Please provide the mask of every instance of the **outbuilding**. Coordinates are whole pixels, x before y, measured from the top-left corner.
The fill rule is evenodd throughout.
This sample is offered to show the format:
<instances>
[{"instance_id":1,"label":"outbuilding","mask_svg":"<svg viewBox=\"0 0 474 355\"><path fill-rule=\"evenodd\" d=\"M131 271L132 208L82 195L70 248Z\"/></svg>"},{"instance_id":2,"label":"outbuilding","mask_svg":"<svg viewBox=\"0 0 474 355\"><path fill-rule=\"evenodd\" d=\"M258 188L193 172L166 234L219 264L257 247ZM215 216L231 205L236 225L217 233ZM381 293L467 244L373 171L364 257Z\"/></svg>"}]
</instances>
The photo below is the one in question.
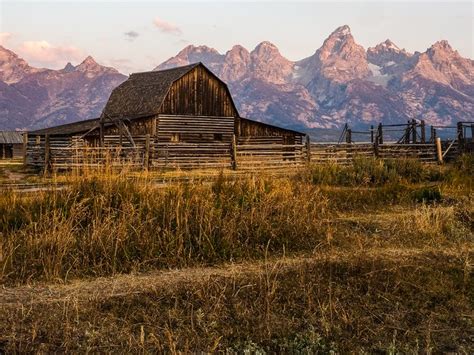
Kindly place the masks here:
<instances>
[{"instance_id":1,"label":"outbuilding","mask_svg":"<svg viewBox=\"0 0 474 355\"><path fill-rule=\"evenodd\" d=\"M22 132L14 131L0 131L0 159L18 159L23 157L23 141Z\"/></svg>"}]
</instances>

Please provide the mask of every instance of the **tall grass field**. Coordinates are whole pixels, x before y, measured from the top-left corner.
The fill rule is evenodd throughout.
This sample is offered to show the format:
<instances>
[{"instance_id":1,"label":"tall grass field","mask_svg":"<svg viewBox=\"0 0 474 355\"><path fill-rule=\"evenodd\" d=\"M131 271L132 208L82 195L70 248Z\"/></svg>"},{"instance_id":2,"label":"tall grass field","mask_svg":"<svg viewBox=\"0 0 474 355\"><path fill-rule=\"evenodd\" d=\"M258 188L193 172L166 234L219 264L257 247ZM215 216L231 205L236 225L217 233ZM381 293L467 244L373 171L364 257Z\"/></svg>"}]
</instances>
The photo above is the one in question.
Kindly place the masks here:
<instances>
[{"instance_id":1,"label":"tall grass field","mask_svg":"<svg viewBox=\"0 0 474 355\"><path fill-rule=\"evenodd\" d=\"M472 274L474 250L474 157L466 155L451 165L425 165L413 160L386 161L361 159L348 166L328 164L311 166L286 174L257 173L238 176L222 172L206 179L196 174L193 178L160 180L151 173L135 174L109 171L85 171L53 176L49 188L33 191L1 190L0 202L0 352L134 352L316 353L377 352L389 353L438 352L472 353L474 349L474 284Z\"/></svg>"}]
</instances>

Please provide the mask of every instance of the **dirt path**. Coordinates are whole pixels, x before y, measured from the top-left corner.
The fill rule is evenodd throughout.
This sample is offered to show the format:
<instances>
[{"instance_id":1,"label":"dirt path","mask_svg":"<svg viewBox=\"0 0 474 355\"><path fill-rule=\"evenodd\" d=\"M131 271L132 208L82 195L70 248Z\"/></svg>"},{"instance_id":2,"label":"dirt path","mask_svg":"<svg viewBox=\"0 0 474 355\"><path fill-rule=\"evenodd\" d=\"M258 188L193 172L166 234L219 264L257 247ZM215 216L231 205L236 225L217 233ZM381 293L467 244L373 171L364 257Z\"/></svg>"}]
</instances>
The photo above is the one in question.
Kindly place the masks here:
<instances>
[{"instance_id":1,"label":"dirt path","mask_svg":"<svg viewBox=\"0 0 474 355\"><path fill-rule=\"evenodd\" d=\"M66 284L40 284L31 286L5 287L0 288L0 308L25 306L33 304L42 304L64 302L73 300L77 302L98 300L127 295L144 293L166 288L171 288L180 284L198 283L219 277L235 277L245 275L273 274L283 269L305 264L316 264L329 261L338 262L350 261L362 257L366 259L391 261L399 263L405 263L419 259L423 260L431 258L435 255L457 258L461 256L459 250L439 249L394 249L388 248L386 249L376 249L354 252L334 252L308 256L273 258L267 261L262 260L258 261L227 264L215 267L198 267L173 270L162 270L139 274L131 274L89 279L74 280ZM474 248L462 250L467 258L474 252Z\"/></svg>"}]
</instances>

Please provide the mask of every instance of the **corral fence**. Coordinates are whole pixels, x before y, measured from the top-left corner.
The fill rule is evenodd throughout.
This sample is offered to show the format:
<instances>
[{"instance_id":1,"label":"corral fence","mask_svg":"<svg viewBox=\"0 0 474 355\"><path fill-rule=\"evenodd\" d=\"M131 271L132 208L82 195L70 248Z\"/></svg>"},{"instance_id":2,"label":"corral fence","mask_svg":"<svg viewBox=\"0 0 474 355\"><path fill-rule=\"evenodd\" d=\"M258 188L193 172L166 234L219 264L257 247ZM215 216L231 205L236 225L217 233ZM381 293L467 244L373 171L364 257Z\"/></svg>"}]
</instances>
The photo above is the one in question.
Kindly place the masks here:
<instances>
[{"instance_id":1,"label":"corral fence","mask_svg":"<svg viewBox=\"0 0 474 355\"><path fill-rule=\"evenodd\" d=\"M97 168L105 166L121 168L126 166L132 169L162 170L171 169L222 169L247 170L294 168L310 163L326 163L349 164L359 157L390 159L412 158L425 162L439 162L452 159L465 151L473 151L474 145L473 135L474 129L474 122L463 122L455 126L456 132L453 138L444 141L432 134L428 138L416 129L422 127L420 123L410 123L411 128L404 127L401 139L389 142L384 141L384 129L391 129L381 125L368 134L374 134L370 142L353 142L352 137L355 132L346 127L343 132L343 141L336 143L314 143L307 135L305 141L288 144L279 136L233 137L230 144L225 142L191 143L177 142L161 143L148 135L133 136L134 146L116 136L105 136L103 147L90 146L80 137L52 136L25 137L25 163L30 166L48 170L62 170L78 168Z\"/></svg>"}]
</instances>

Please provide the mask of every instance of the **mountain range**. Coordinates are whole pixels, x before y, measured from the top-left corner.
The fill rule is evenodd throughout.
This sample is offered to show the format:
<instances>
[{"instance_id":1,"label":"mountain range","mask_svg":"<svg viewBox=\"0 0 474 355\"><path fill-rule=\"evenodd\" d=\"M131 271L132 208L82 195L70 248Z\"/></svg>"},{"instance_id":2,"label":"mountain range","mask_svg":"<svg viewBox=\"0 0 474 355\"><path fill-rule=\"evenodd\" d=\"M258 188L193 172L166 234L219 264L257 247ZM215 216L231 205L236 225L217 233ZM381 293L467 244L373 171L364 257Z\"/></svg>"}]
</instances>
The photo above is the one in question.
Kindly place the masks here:
<instances>
[{"instance_id":1,"label":"mountain range","mask_svg":"<svg viewBox=\"0 0 474 355\"><path fill-rule=\"evenodd\" d=\"M356 42L348 26L341 26L335 30L311 56L298 61L291 61L282 56L277 47L269 42L263 42L251 51L237 44L223 55L213 48L190 45L154 69L159 70L201 61L227 83L242 116L286 127L303 130L323 128L338 128L347 122L356 127L362 127L380 122L391 123L405 122L412 118L423 119L429 124L448 125L460 120L471 120L474 112L474 61L463 57L445 41L436 42L424 52L410 53L388 40L366 50ZM115 69L99 65L90 56L76 67L68 63L63 70L54 70L33 68L11 51L0 46L0 129L37 128L99 116L112 89L127 78Z\"/></svg>"}]
</instances>

